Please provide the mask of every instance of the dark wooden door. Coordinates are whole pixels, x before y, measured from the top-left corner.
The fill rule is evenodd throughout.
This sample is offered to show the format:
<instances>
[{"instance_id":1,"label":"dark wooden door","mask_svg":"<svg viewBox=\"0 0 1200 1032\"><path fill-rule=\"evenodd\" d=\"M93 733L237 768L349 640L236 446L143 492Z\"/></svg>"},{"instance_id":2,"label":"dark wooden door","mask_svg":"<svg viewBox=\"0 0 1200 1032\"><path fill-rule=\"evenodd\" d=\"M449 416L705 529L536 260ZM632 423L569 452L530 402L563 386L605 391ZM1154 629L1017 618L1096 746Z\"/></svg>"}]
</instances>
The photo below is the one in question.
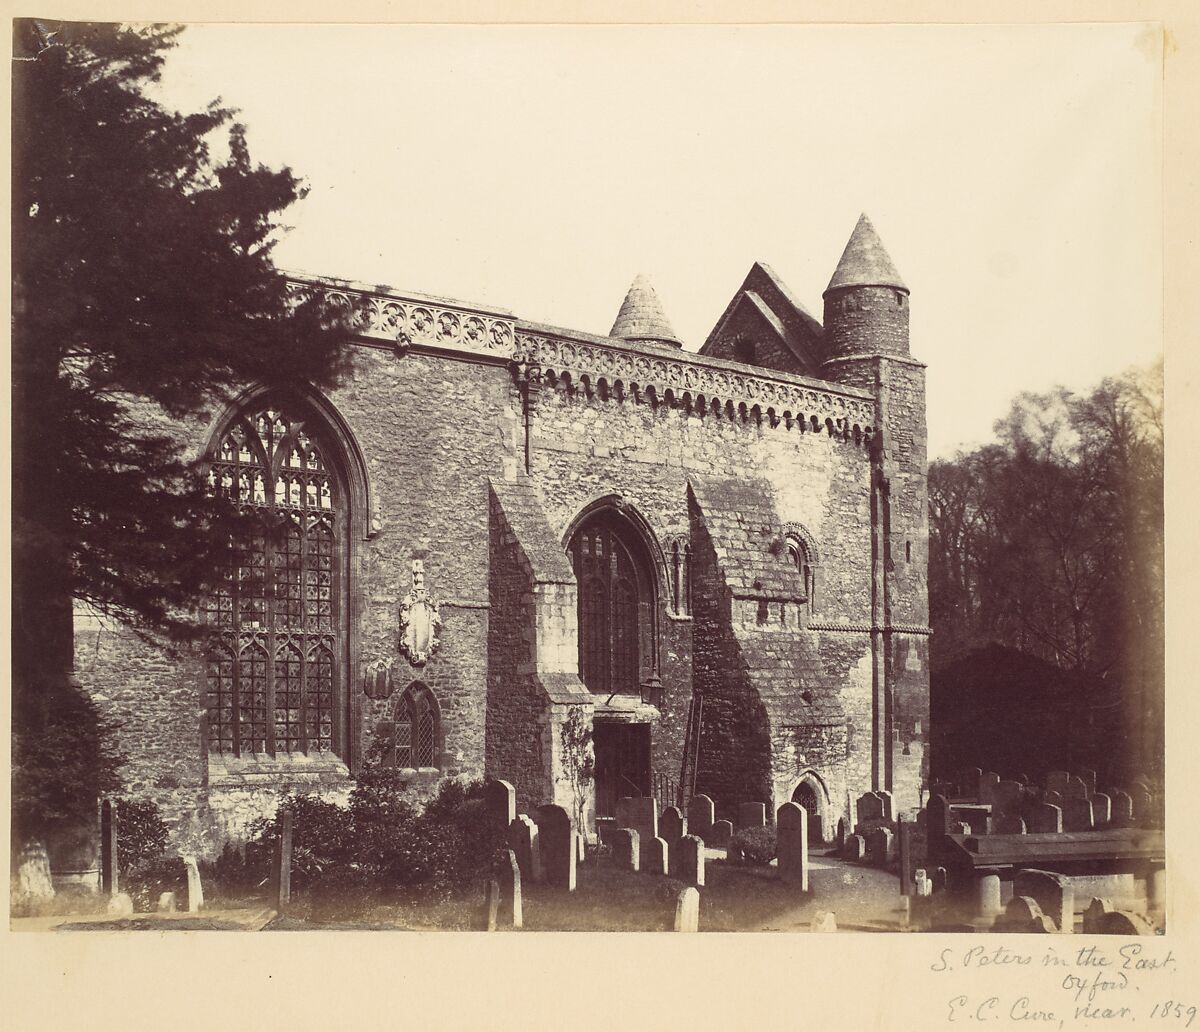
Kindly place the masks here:
<instances>
[{"instance_id":1,"label":"dark wooden door","mask_svg":"<svg viewBox=\"0 0 1200 1032\"><path fill-rule=\"evenodd\" d=\"M599 721L594 724L593 736L595 766L596 814L602 817L615 816L616 801L620 798L649 795L651 789L650 762L650 728L648 724L625 724Z\"/></svg>"}]
</instances>

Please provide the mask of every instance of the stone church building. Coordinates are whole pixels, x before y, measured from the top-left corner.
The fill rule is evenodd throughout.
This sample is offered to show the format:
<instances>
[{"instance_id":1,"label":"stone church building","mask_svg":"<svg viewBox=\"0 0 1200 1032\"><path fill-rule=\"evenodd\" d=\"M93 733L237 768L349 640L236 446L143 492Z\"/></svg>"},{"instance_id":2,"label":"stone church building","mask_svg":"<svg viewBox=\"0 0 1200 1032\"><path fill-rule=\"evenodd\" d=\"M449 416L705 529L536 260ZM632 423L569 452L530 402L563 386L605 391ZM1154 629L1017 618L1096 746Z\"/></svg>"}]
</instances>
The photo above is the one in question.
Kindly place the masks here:
<instances>
[{"instance_id":1,"label":"stone church building","mask_svg":"<svg viewBox=\"0 0 1200 1032\"><path fill-rule=\"evenodd\" d=\"M502 311L329 280L296 281L296 291L324 290L354 313L354 374L331 392L279 397L250 386L204 425L184 428L214 487L261 511L265 529L207 607L212 646L181 660L81 613L76 622L76 675L121 727L130 795L150 796L207 850L237 837L288 790L345 798L355 770L375 761L402 767L415 800L429 797L443 777L501 777L516 785L520 809L573 800L564 722L591 728L596 770L588 816L611 814L618 797L654 794L662 807L704 791L728 817L740 801L802 802L828 833L861 792L887 788L899 807L916 806L925 777L929 705L924 367L909 351L909 292L865 215L857 224L824 294L824 323L809 314L767 265L754 264L697 354L683 350L650 284L636 279L607 337L535 323Z\"/></svg>"}]
</instances>

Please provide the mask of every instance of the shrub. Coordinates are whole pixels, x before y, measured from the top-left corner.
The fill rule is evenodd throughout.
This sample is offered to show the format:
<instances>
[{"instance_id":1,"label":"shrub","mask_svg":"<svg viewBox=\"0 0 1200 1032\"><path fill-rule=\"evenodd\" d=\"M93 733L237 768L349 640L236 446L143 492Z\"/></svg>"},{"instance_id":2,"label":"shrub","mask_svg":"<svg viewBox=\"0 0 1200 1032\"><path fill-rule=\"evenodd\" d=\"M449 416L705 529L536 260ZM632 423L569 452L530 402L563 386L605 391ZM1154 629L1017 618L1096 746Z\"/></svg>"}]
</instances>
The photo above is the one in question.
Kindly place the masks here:
<instances>
[{"instance_id":1,"label":"shrub","mask_svg":"<svg viewBox=\"0 0 1200 1032\"><path fill-rule=\"evenodd\" d=\"M162 854L142 861L130 869L128 875L120 883L120 889L132 897L135 912L143 913L155 911L160 895L164 892L174 892L180 905L186 905L187 868L181 857Z\"/></svg>"},{"instance_id":2,"label":"shrub","mask_svg":"<svg viewBox=\"0 0 1200 1032\"><path fill-rule=\"evenodd\" d=\"M773 826L742 829L732 836L727 855L732 862L753 865L767 865L776 855L776 832Z\"/></svg>"},{"instance_id":3,"label":"shrub","mask_svg":"<svg viewBox=\"0 0 1200 1032\"><path fill-rule=\"evenodd\" d=\"M294 795L283 799L272 818L258 818L250 827L256 854L272 862L280 836L284 813L292 814L291 884L294 890L301 891L332 866L352 864L357 851L351 813L344 808L313 795Z\"/></svg>"},{"instance_id":4,"label":"shrub","mask_svg":"<svg viewBox=\"0 0 1200 1032\"><path fill-rule=\"evenodd\" d=\"M161 859L166 851L169 834L169 829L156 803L147 799L122 799L117 801L115 821L118 841L117 853L119 874L125 879L135 869Z\"/></svg>"}]
</instances>

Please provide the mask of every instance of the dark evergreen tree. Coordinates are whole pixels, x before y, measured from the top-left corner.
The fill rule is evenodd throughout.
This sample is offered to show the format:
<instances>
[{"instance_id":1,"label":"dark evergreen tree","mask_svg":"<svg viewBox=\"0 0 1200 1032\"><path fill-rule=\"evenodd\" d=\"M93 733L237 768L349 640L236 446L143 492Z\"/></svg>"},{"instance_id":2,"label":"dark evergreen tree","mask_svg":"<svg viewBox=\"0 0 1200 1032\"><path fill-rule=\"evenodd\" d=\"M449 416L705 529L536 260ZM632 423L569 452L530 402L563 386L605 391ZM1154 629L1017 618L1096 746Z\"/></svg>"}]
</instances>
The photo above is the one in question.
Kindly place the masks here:
<instances>
[{"instance_id":1,"label":"dark evergreen tree","mask_svg":"<svg viewBox=\"0 0 1200 1032\"><path fill-rule=\"evenodd\" d=\"M337 378L344 355L342 317L315 298L298 303L271 259L282 213L305 193L293 171L253 164L233 111L215 102L201 113L179 114L147 95L180 29L19 20L14 24L12 225L13 229L13 641L15 729L29 769L42 769L26 755L29 743L45 730L48 699L68 686L72 664L72 601L77 599L143 630L185 639L198 633L194 605L213 580L240 518L230 503L209 494L196 466L169 432L167 420L204 420L226 392L257 383L285 390L304 383L327 385ZM228 136L228 158L215 158L210 146Z\"/></svg>"}]
</instances>

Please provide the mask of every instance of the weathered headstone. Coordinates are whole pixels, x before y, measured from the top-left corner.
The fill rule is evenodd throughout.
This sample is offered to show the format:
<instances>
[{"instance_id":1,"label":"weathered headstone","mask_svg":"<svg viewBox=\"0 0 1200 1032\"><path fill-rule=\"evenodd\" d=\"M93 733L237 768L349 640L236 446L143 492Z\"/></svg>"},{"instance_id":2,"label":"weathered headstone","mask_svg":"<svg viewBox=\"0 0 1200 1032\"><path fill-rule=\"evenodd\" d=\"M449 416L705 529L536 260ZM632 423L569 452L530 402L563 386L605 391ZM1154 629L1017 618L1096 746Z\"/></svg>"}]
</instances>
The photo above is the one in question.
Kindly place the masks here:
<instances>
[{"instance_id":1,"label":"weathered headstone","mask_svg":"<svg viewBox=\"0 0 1200 1032\"><path fill-rule=\"evenodd\" d=\"M809 872L807 813L799 804L789 802L782 805L777 812L776 819L777 828L776 849L778 872L782 881L797 887L804 892L808 892Z\"/></svg>"},{"instance_id":2,"label":"weathered headstone","mask_svg":"<svg viewBox=\"0 0 1200 1032\"><path fill-rule=\"evenodd\" d=\"M715 821L711 828L709 838L705 840L707 845L717 848L727 848L733 833L733 827L731 822L727 820Z\"/></svg>"},{"instance_id":3,"label":"weathered headstone","mask_svg":"<svg viewBox=\"0 0 1200 1032\"><path fill-rule=\"evenodd\" d=\"M961 772L959 784L959 795L965 799L978 800L979 795L980 779L983 773L979 767L973 767Z\"/></svg>"},{"instance_id":4,"label":"weathered headstone","mask_svg":"<svg viewBox=\"0 0 1200 1032\"><path fill-rule=\"evenodd\" d=\"M1018 783L1024 788L1028 787L1030 784L1030 780L1027 774L1022 772L1014 775L1012 779Z\"/></svg>"},{"instance_id":5,"label":"weathered headstone","mask_svg":"<svg viewBox=\"0 0 1200 1032\"><path fill-rule=\"evenodd\" d=\"M715 806L713 800L705 794L691 796L687 809L688 833L698 836L706 841L715 821Z\"/></svg>"},{"instance_id":6,"label":"weathered headstone","mask_svg":"<svg viewBox=\"0 0 1200 1032\"><path fill-rule=\"evenodd\" d=\"M695 835L686 835L680 841L677 854L670 859L672 874L674 878L693 886L704 887L705 867L704 841Z\"/></svg>"},{"instance_id":7,"label":"weathered headstone","mask_svg":"<svg viewBox=\"0 0 1200 1032\"><path fill-rule=\"evenodd\" d=\"M43 900L53 898L55 893L48 854L45 846L40 842L30 842L22 848L17 862L16 885L16 897L30 900Z\"/></svg>"},{"instance_id":8,"label":"weathered headstone","mask_svg":"<svg viewBox=\"0 0 1200 1032\"><path fill-rule=\"evenodd\" d=\"M1091 800L1076 797L1067 799L1065 803L1063 814L1063 829L1067 832L1092 831L1094 824L1092 804Z\"/></svg>"},{"instance_id":9,"label":"weathered headstone","mask_svg":"<svg viewBox=\"0 0 1200 1032\"><path fill-rule=\"evenodd\" d=\"M1043 793L1042 802L1057 806L1061 808L1064 803L1064 798L1061 792L1054 790L1048 790Z\"/></svg>"},{"instance_id":10,"label":"weathered headstone","mask_svg":"<svg viewBox=\"0 0 1200 1032\"><path fill-rule=\"evenodd\" d=\"M1123 791L1117 791L1112 794L1111 801L1111 822L1113 827L1121 828L1133 826L1133 801L1131 796Z\"/></svg>"},{"instance_id":11,"label":"weathered headstone","mask_svg":"<svg viewBox=\"0 0 1200 1032\"><path fill-rule=\"evenodd\" d=\"M887 867L894 854L893 832L889 828L880 827L875 829L868 835L867 844L870 864L880 867Z\"/></svg>"},{"instance_id":12,"label":"weathered headstone","mask_svg":"<svg viewBox=\"0 0 1200 1032\"><path fill-rule=\"evenodd\" d=\"M981 775L979 785L979 802L982 804L991 804L993 801L993 795L995 788L999 783L1000 779L996 773L988 771Z\"/></svg>"},{"instance_id":13,"label":"weathered headstone","mask_svg":"<svg viewBox=\"0 0 1200 1032\"><path fill-rule=\"evenodd\" d=\"M134 908L132 898L128 893L118 892L111 895L107 903L106 912L111 916L126 917L134 915Z\"/></svg>"},{"instance_id":14,"label":"weathered headstone","mask_svg":"<svg viewBox=\"0 0 1200 1032\"><path fill-rule=\"evenodd\" d=\"M850 836L847 840L845 855L847 859L855 861L861 861L865 860L867 853L866 840L864 836L855 834Z\"/></svg>"},{"instance_id":15,"label":"weathered headstone","mask_svg":"<svg viewBox=\"0 0 1200 1032\"><path fill-rule=\"evenodd\" d=\"M1011 814L1019 808L1022 797L1022 786L1018 782L1011 780L1002 780L997 782L992 791L992 811L993 817Z\"/></svg>"},{"instance_id":16,"label":"weathered headstone","mask_svg":"<svg viewBox=\"0 0 1200 1032\"><path fill-rule=\"evenodd\" d=\"M687 819L677 807L669 806L663 810L659 820L659 835L667 842L669 859L676 852L679 842L688 832Z\"/></svg>"},{"instance_id":17,"label":"weathered headstone","mask_svg":"<svg viewBox=\"0 0 1200 1032\"><path fill-rule=\"evenodd\" d=\"M613 862L617 867L635 872L640 870L641 856L640 834L634 829L628 828L619 828L611 834Z\"/></svg>"},{"instance_id":18,"label":"weathered headstone","mask_svg":"<svg viewBox=\"0 0 1200 1032\"><path fill-rule=\"evenodd\" d=\"M280 913L286 911L290 904L292 852L293 840L293 814L290 809L284 811L281 818L280 833L275 845L270 883L272 906Z\"/></svg>"},{"instance_id":19,"label":"weathered headstone","mask_svg":"<svg viewBox=\"0 0 1200 1032\"><path fill-rule=\"evenodd\" d=\"M619 799L616 806L617 825L621 828L629 828L637 831L643 846L658 835L658 816L653 796L645 796L631 798L627 797Z\"/></svg>"},{"instance_id":20,"label":"weathered headstone","mask_svg":"<svg viewBox=\"0 0 1200 1032\"><path fill-rule=\"evenodd\" d=\"M1086 787L1089 798L1096 793L1097 786L1097 775L1095 770L1088 768L1078 770L1078 775Z\"/></svg>"},{"instance_id":21,"label":"weathered headstone","mask_svg":"<svg viewBox=\"0 0 1200 1032\"><path fill-rule=\"evenodd\" d=\"M881 797L875 792L868 792L860 796L856 804L857 821L858 825L864 825L871 821L884 819L884 803Z\"/></svg>"},{"instance_id":22,"label":"weathered headstone","mask_svg":"<svg viewBox=\"0 0 1200 1032\"><path fill-rule=\"evenodd\" d=\"M938 893L943 892L948 888L948 873L945 867L940 866L934 869L931 878L931 884L932 892Z\"/></svg>"},{"instance_id":23,"label":"weathered headstone","mask_svg":"<svg viewBox=\"0 0 1200 1032\"><path fill-rule=\"evenodd\" d=\"M1098 828L1107 826L1112 820L1112 800L1106 793L1094 793L1090 799L1093 809L1093 818L1094 826Z\"/></svg>"},{"instance_id":24,"label":"weathered headstone","mask_svg":"<svg viewBox=\"0 0 1200 1032\"><path fill-rule=\"evenodd\" d=\"M891 792L886 790L875 792L881 803L882 816L886 820L891 821L895 819L895 811L893 797Z\"/></svg>"},{"instance_id":25,"label":"weathered headstone","mask_svg":"<svg viewBox=\"0 0 1200 1032\"><path fill-rule=\"evenodd\" d=\"M810 927L812 932L837 932L836 916L834 912L818 911L812 918Z\"/></svg>"},{"instance_id":26,"label":"weathered headstone","mask_svg":"<svg viewBox=\"0 0 1200 1032\"><path fill-rule=\"evenodd\" d=\"M1083 934L1099 934L1102 920L1105 915L1113 912L1113 905L1109 900L1097 897L1093 897L1083 913L1082 930Z\"/></svg>"},{"instance_id":27,"label":"weathered headstone","mask_svg":"<svg viewBox=\"0 0 1200 1032\"><path fill-rule=\"evenodd\" d=\"M497 920L501 927L521 928L523 924L521 876L520 869L515 852L509 848L502 851L497 864L496 874L500 892Z\"/></svg>"},{"instance_id":28,"label":"weathered headstone","mask_svg":"<svg viewBox=\"0 0 1200 1032\"><path fill-rule=\"evenodd\" d=\"M932 894L932 889L930 880L927 871L922 868L918 868L914 874L914 885L915 895L919 897L924 897Z\"/></svg>"},{"instance_id":29,"label":"weathered headstone","mask_svg":"<svg viewBox=\"0 0 1200 1032\"><path fill-rule=\"evenodd\" d=\"M507 839L508 847L514 851L524 880L531 884L543 881L538 827L531 818L524 814L519 814L510 824Z\"/></svg>"},{"instance_id":30,"label":"weathered headstone","mask_svg":"<svg viewBox=\"0 0 1200 1032\"><path fill-rule=\"evenodd\" d=\"M516 795L514 786L505 780L493 779L486 782L483 791L483 806L484 818L499 836L503 834L516 817Z\"/></svg>"},{"instance_id":31,"label":"weathered headstone","mask_svg":"<svg viewBox=\"0 0 1200 1032\"><path fill-rule=\"evenodd\" d=\"M845 818L839 818L836 826L835 839L835 846L839 855L844 849L848 831Z\"/></svg>"},{"instance_id":32,"label":"weathered headstone","mask_svg":"<svg viewBox=\"0 0 1200 1032\"><path fill-rule=\"evenodd\" d=\"M183 857L187 872L188 908L189 913L198 913L203 906L204 901L202 885L197 863L194 857Z\"/></svg>"},{"instance_id":33,"label":"weathered headstone","mask_svg":"<svg viewBox=\"0 0 1200 1032\"><path fill-rule=\"evenodd\" d=\"M978 916L986 918L995 916L1003 911L1000 877L997 871L985 868L976 870L976 912Z\"/></svg>"},{"instance_id":34,"label":"weathered headstone","mask_svg":"<svg viewBox=\"0 0 1200 1032\"><path fill-rule=\"evenodd\" d=\"M499 911L501 900L501 892L498 880L492 877L487 884L485 903L485 926L487 931L491 932L497 930L499 919Z\"/></svg>"},{"instance_id":35,"label":"weathered headstone","mask_svg":"<svg viewBox=\"0 0 1200 1032\"><path fill-rule=\"evenodd\" d=\"M1022 835L1027 833L1026 824L1024 820L1014 813L1008 813L1000 816L995 824L994 833L1000 835Z\"/></svg>"},{"instance_id":36,"label":"weathered headstone","mask_svg":"<svg viewBox=\"0 0 1200 1032\"><path fill-rule=\"evenodd\" d=\"M1071 776L1067 771L1050 771L1046 776L1045 787L1048 792L1052 791L1057 792L1062 796L1065 796Z\"/></svg>"},{"instance_id":37,"label":"weathered headstone","mask_svg":"<svg viewBox=\"0 0 1200 1032\"><path fill-rule=\"evenodd\" d=\"M575 837L576 839L576 850L577 864L581 864L585 862L587 853L586 849L587 843L586 837L582 832L578 832Z\"/></svg>"},{"instance_id":38,"label":"weathered headstone","mask_svg":"<svg viewBox=\"0 0 1200 1032\"><path fill-rule=\"evenodd\" d=\"M157 904L157 911L164 913L175 913L177 908L176 897L175 893L171 891L166 891L160 894Z\"/></svg>"},{"instance_id":39,"label":"weathered headstone","mask_svg":"<svg viewBox=\"0 0 1200 1032\"><path fill-rule=\"evenodd\" d=\"M556 805L549 804L538 807L535 815L537 823L543 874L548 884L574 891L576 887L576 855L573 826L570 817L565 809Z\"/></svg>"},{"instance_id":40,"label":"weathered headstone","mask_svg":"<svg viewBox=\"0 0 1200 1032\"><path fill-rule=\"evenodd\" d=\"M938 855L946 848L945 836L950 833L951 814L948 800L943 796L936 794L931 796L925 808L926 818L926 825L927 847L931 854Z\"/></svg>"},{"instance_id":41,"label":"weathered headstone","mask_svg":"<svg viewBox=\"0 0 1200 1032\"><path fill-rule=\"evenodd\" d=\"M680 890L677 898L674 925L674 930L678 932L698 932L698 925L700 897L698 890L690 886Z\"/></svg>"},{"instance_id":42,"label":"weathered headstone","mask_svg":"<svg viewBox=\"0 0 1200 1032\"><path fill-rule=\"evenodd\" d=\"M1068 781L1064 795L1067 800L1076 799L1084 799L1088 798L1087 786L1079 776L1072 776Z\"/></svg>"},{"instance_id":43,"label":"weathered headstone","mask_svg":"<svg viewBox=\"0 0 1200 1032\"><path fill-rule=\"evenodd\" d=\"M1004 912L1003 918L997 922L996 929L1013 932L1051 932L1056 930L1051 918L1043 912L1035 898L1024 896L1014 895Z\"/></svg>"},{"instance_id":44,"label":"weathered headstone","mask_svg":"<svg viewBox=\"0 0 1200 1032\"><path fill-rule=\"evenodd\" d=\"M1147 825L1153 808L1153 800L1151 792L1142 784L1135 782L1130 788L1128 793L1131 801L1131 817L1133 825L1143 827Z\"/></svg>"},{"instance_id":45,"label":"weathered headstone","mask_svg":"<svg viewBox=\"0 0 1200 1032\"><path fill-rule=\"evenodd\" d=\"M1074 891L1070 878L1051 872L1032 869L1020 869L1015 874L1013 891L1015 896L1023 896L1035 899L1044 914L1051 918L1059 932L1073 933L1074 907Z\"/></svg>"},{"instance_id":46,"label":"weathered headstone","mask_svg":"<svg viewBox=\"0 0 1200 1032\"><path fill-rule=\"evenodd\" d=\"M667 875L671 873L670 866L670 853L668 843L661 837L655 837L641 844L642 856L641 870L647 873Z\"/></svg>"},{"instance_id":47,"label":"weathered headstone","mask_svg":"<svg viewBox=\"0 0 1200 1032\"><path fill-rule=\"evenodd\" d=\"M1032 833L1061 833L1063 829L1063 818L1062 809L1058 806L1047 803L1039 803L1032 806L1029 811L1029 819L1028 830Z\"/></svg>"},{"instance_id":48,"label":"weathered headstone","mask_svg":"<svg viewBox=\"0 0 1200 1032\"><path fill-rule=\"evenodd\" d=\"M101 891L112 896L119 891L118 859L117 804L109 799L103 799L101 806Z\"/></svg>"},{"instance_id":49,"label":"weathered headstone","mask_svg":"<svg viewBox=\"0 0 1200 1032\"><path fill-rule=\"evenodd\" d=\"M766 804L759 802L745 802L738 805L737 814L737 825L738 829L766 827Z\"/></svg>"},{"instance_id":50,"label":"weathered headstone","mask_svg":"<svg viewBox=\"0 0 1200 1032\"><path fill-rule=\"evenodd\" d=\"M609 833L617 827L615 817L596 817L595 821L597 833L597 839L600 844L607 845L610 843Z\"/></svg>"},{"instance_id":51,"label":"weathered headstone","mask_svg":"<svg viewBox=\"0 0 1200 1032\"><path fill-rule=\"evenodd\" d=\"M977 832L966 822L959 821L957 822L951 822L948 828L949 834L966 835L970 835ZM986 831L982 833L986 834Z\"/></svg>"},{"instance_id":52,"label":"weathered headstone","mask_svg":"<svg viewBox=\"0 0 1200 1032\"><path fill-rule=\"evenodd\" d=\"M901 819L897 824L895 843L899 860L899 870L900 890L902 895L907 896L911 894L915 884L913 840L913 823Z\"/></svg>"}]
</instances>

